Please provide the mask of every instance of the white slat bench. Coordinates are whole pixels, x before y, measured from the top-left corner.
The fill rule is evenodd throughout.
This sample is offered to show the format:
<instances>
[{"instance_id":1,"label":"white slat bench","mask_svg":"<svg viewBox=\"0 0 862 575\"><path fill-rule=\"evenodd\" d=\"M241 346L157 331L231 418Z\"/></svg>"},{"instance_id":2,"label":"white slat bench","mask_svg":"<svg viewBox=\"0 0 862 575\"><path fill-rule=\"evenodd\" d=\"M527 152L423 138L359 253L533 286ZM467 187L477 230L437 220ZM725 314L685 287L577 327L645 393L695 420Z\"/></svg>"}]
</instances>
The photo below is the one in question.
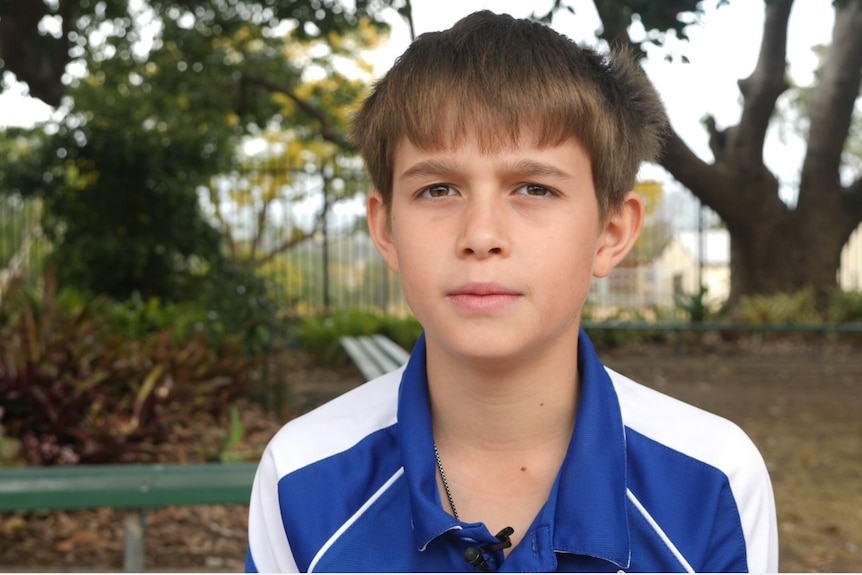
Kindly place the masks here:
<instances>
[{"instance_id":1,"label":"white slat bench","mask_svg":"<svg viewBox=\"0 0 862 575\"><path fill-rule=\"evenodd\" d=\"M409 360L409 353L387 337L378 334L369 336L343 336L340 341L342 346L363 375L366 380L370 380L401 367Z\"/></svg>"}]
</instances>

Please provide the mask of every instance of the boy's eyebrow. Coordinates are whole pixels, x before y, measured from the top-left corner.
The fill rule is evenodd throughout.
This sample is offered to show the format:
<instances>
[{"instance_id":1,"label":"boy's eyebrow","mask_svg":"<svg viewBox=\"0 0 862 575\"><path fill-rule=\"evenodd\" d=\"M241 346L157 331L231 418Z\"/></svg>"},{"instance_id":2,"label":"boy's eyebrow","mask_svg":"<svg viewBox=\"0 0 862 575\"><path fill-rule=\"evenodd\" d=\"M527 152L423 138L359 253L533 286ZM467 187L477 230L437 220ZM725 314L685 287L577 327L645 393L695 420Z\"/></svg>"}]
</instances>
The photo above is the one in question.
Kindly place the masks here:
<instances>
[{"instance_id":1,"label":"boy's eyebrow","mask_svg":"<svg viewBox=\"0 0 862 575\"><path fill-rule=\"evenodd\" d=\"M535 177L539 176L544 177L567 178L571 175L552 164L526 159L510 163L501 164L501 172L523 176ZM409 179L430 176L441 176L458 172L459 168L457 164L448 161L436 159L428 159L420 162L412 166L401 174L400 179Z\"/></svg>"},{"instance_id":2,"label":"boy's eyebrow","mask_svg":"<svg viewBox=\"0 0 862 575\"><path fill-rule=\"evenodd\" d=\"M555 165L528 159L524 159L512 164L507 167L506 171L515 174L527 176L537 176L561 178L567 178L571 175Z\"/></svg>"},{"instance_id":3,"label":"boy's eyebrow","mask_svg":"<svg viewBox=\"0 0 862 575\"><path fill-rule=\"evenodd\" d=\"M428 159L415 164L401 174L399 179L407 179L420 178L428 176L440 176L458 171L458 166L447 161L435 159Z\"/></svg>"}]
</instances>

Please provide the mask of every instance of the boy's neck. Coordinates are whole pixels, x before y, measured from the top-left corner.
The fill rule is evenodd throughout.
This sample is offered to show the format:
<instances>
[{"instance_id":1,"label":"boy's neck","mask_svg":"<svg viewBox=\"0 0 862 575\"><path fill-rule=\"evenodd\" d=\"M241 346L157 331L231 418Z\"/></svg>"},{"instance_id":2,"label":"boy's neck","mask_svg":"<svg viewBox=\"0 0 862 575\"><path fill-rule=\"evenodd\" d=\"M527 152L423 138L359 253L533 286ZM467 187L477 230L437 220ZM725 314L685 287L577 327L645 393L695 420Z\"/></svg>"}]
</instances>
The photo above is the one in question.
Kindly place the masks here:
<instances>
[{"instance_id":1,"label":"boy's neck","mask_svg":"<svg viewBox=\"0 0 862 575\"><path fill-rule=\"evenodd\" d=\"M511 538L514 545L518 544L546 500L567 452L575 422L579 384L576 353L572 347L564 346L558 351L547 349L528 358L490 367L486 364L478 366L449 357L431 343L428 347L428 374L435 442L439 450L439 464L445 468L448 486L438 476L438 487L443 505L451 498L458 510L460 519L469 522L484 522L492 534L510 525L515 531Z\"/></svg>"},{"instance_id":2,"label":"boy's neck","mask_svg":"<svg viewBox=\"0 0 862 575\"><path fill-rule=\"evenodd\" d=\"M501 363L470 363L457 360L431 342L427 344L429 386L431 397L435 439L439 442L459 444L489 451L508 450L530 450L549 441L565 441L567 446L574 424L579 386L576 351L571 346L558 346L526 359Z\"/></svg>"}]
</instances>

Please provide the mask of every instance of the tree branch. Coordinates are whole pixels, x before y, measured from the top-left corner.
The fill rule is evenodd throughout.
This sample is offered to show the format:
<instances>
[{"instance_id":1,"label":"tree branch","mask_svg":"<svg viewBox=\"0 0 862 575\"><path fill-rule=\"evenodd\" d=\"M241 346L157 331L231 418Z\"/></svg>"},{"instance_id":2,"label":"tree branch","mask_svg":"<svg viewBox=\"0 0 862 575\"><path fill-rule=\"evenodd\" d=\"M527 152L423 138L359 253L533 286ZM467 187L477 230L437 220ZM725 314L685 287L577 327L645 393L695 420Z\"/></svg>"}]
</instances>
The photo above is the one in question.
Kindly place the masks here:
<instances>
[{"instance_id":1,"label":"tree branch","mask_svg":"<svg viewBox=\"0 0 862 575\"><path fill-rule=\"evenodd\" d=\"M308 232L301 231L300 233L293 235L277 246L272 250L261 255L260 259L256 261L256 265L259 267L274 260L278 255L283 253L314 236L315 233L321 229L321 226L316 222L312 230Z\"/></svg>"},{"instance_id":2,"label":"tree branch","mask_svg":"<svg viewBox=\"0 0 862 575\"><path fill-rule=\"evenodd\" d=\"M850 211L853 221L862 221L862 176L861 176L847 188L845 189L843 197L846 208Z\"/></svg>"},{"instance_id":3,"label":"tree branch","mask_svg":"<svg viewBox=\"0 0 862 575\"><path fill-rule=\"evenodd\" d=\"M320 134L323 139L333 143L346 150L355 150L355 146L349 141L344 133L333 125L331 119L324 114L321 110L297 96L291 88L263 77L252 75L243 75L240 80L242 94L247 85L254 85L272 92L276 92L287 96L299 109L312 118L320 125Z\"/></svg>"},{"instance_id":4,"label":"tree branch","mask_svg":"<svg viewBox=\"0 0 862 575\"><path fill-rule=\"evenodd\" d=\"M757 159L762 167L763 148L766 134L778 97L789 87L785 78L786 62L787 30L793 0L776 0L766 3L766 7L762 40L759 54L755 69L750 76L739 81L738 85L743 96L743 107L739 125L733 129L735 133L730 145L734 146L734 153L738 159Z\"/></svg>"},{"instance_id":5,"label":"tree branch","mask_svg":"<svg viewBox=\"0 0 862 575\"><path fill-rule=\"evenodd\" d=\"M48 8L44 2L29 1L10 3L0 20L0 58L4 63L3 69L13 72L19 81L27 84L31 96L37 98L54 107L59 106L64 90L61 79L65 66L69 59L68 48L68 36L57 40L50 37L41 37L37 26L44 16L48 15ZM61 2L60 8L65 34L67 17L71 22L72 1ZM51 49L45 49L46 43Z\"/></svg>"},{"instance_id":6,"label":"tree branch","mask_svg":"<svg viewBox=\"0 0 862 575\"><path fill-rule=\"evenodd\" d=\"M832 42L828 57L823 66L821 80L812 97L810 112L810 126L808 138L808 149L803 166L801 183L803 192L808 185L821 185L826 182L835 190L839 190L841 160L843 148L848 136L856 100L859 94L862 80L862 2L848 2L836 8Z\"/></svg>"},{"instance_id":7,"label":"tree branch","mask_svg":"<svg viewBox=\"0 0 862 575\"><path fill-rule=\"evenodd\" d=\"M723 180L717 168L700 159L687 145L676 132L672 131L665 144L660 163L677 180L696 195L703 203L721 215L726 212L730 203L722 192L723 186Z\"/></svg>"},{"instance_id":8,"label":"tree branch","mask_svg":"<svg viewBox=\"0 0 862 575\"><path fill-rule=\"evenodd\" d=\"M252 239L250 254L251 261L256 261L256 255L263 239L264 234L266 230L266 218L268 213L268 209L272 203L272 199L264 199L261 207L257 214L256 223L256 231Z\"/></svg>"},{"instance_id":9,"label":"tree branch","mask_svg":"<svg viewBox=\"0 0 862 575\"><path fill-rule=\"evenodd\" d=\"M721 183L724 179L716 167L700 159L688 146L671 125L669 134L659 163L670 172L672 176L685 186L705 204L724 217L731 202L721 192L722 188ZM615 0L595 0L594 4L601 20L603 29L600 36L613 46L626 49L633 54L644 54L639 46L632 41L627 29L630 17L624 13ZM724 137L724 132L720 132L713 126L710 135L710 143L712 147L719 146ZM721 156L716 153L716 160Z\"/></svg>"},{"instance_id":10,"label":"tree branch","mask_svg":"<svg viewBox=\"0 0 862 575\"><path fill-rule=\"evenodd\" d=\"M398 13L400 14L407 24L409 29L410 39L411 42L415 41L416 35L415 25L413 15L412 0L405 0L404 5L398 9Z\"/></svg>"},{"instance_id":11,"label":"tree branch","mask_svg":"<svg viewBox=\"0 0 862 575\"><path fill-rule=\"evenodd\" d=\"M634 43L631 39L628 33L628 27L630 18L619 5L619 2L615 0L594 0L594 4L602 24L602 32L598 35L608 42L610 46L629 49L630 53L636 55L643 56L643 52L638 44Z\"/></svg>"}]
</instances>

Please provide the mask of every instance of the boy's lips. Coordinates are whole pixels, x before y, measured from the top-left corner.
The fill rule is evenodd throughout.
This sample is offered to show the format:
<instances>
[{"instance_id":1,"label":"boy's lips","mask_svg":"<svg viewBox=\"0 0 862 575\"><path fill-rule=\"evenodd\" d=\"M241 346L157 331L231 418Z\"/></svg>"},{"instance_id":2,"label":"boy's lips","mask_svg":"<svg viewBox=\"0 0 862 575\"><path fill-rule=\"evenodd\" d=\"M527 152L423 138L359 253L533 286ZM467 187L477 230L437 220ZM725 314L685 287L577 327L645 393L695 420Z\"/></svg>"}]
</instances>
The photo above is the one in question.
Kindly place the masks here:
<instances>
[{"instance_id":1,"label":"boy's lips","mask_svg":"<svg viewBox=\"0 0 862 575\"><path fill-rule=\"evenodd\" d=\"M493 283L468 283L453 289L447 293L447 298L458 307L466 311L495 311L510 306L524 296L521 292Z\"/></svg>"}]
</instances>

